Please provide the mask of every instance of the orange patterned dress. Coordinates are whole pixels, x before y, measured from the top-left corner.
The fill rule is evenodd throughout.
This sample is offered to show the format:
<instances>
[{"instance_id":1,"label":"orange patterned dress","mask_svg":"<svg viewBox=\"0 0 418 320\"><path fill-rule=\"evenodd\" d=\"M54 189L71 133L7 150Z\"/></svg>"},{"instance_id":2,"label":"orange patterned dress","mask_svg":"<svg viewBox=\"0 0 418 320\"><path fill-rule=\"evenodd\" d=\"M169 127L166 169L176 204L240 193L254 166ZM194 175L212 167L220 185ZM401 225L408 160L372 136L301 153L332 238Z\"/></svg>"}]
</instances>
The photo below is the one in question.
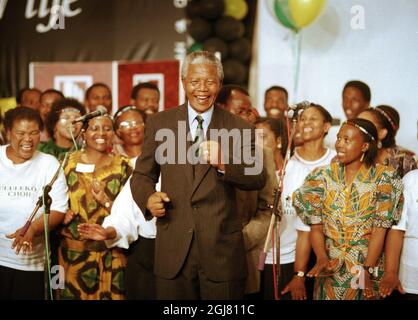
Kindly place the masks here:
<instances>
[{"instance_id":1,"label":"orange patterned dress","mask_svg":"<svg viewBox=\"0 0 418 320\"><path fill-rule=\"evenodd\" d=\"M314 298L318 300L358 300L363 299L363 290L358 285L357 272L361 270L367 255L372 228L377 227L387 229L399 221L403 204L402 182L394 169L381 165L372 166L368 168L364 165L360 168L351 185L346 186L344 166L338 163L333 164L315 169L306 179L302 187L295 191L293 195L295 208L302 221L309 225L322 224L325 238L325 245L328 257L335 268L329 273L316 278L315 285ZM383 253L379 260L379 275L374 282L376 286L383 272Z\"/></svg>"}]
</instances>

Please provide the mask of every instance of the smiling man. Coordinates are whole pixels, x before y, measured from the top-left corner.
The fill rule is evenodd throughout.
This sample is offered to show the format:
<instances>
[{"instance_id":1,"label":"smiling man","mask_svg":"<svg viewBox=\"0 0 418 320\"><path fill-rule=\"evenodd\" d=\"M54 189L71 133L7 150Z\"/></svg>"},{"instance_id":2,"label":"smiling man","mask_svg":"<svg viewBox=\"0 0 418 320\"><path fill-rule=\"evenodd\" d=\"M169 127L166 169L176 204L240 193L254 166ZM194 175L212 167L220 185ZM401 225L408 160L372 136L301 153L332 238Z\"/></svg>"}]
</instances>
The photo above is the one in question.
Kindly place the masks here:
<instances>
[{"instance_id":1,"label":"smiling man","mask_svg":"<svg viewBox=\"0 0 418 320\"><path fill-rule=\"evenodd\" d=\"M183 64L181 73L182 81L187 97L188 103L159 113L150 118L145 129L145 138L141 157L137 161L131 182L133 197L147 220L157 216L157 231L155 255L156 293L158 299L242 299L247 271L241 221L236 213L235 194L235 186L247 190L260 190L264 185L266 180L264 171L256 175L245 174L249 165L243 162L221 163L220 159L225 151L234 155L230 149L220 148L217 141L211 141L211 129L248 130L254 135L254 127L226 111L214 106L223 78L223 68L219 60L211 52L202 51L189 54ZM217 160L210 163L187 164L171 163L160 164L156 159L156 151L163 141L158 141L159 130L170 129L176 135L172 146L177 154L185 143L188 147L198 144L205 145L206 159ZM183 142L177 131L182 124L187 123L187 133L192 137ZM239 152L254 151L255 145L253 138L248 146L239 142ZM155 186L161 173L161 192L155 192Z\"/></svg>"}]
</instances>

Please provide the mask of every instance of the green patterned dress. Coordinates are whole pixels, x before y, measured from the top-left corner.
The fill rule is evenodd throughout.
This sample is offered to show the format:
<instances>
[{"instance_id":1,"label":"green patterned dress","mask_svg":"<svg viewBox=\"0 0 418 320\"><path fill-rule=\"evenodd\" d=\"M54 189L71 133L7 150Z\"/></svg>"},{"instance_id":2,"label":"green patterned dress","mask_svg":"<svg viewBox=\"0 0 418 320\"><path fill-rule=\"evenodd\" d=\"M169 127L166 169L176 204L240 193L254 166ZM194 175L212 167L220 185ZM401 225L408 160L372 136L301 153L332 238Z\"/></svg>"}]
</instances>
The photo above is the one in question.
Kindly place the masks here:
<instances>
[{"instance_id":1,"label":"green patterned dress","mask_svg":"<svg viewBox=\"0 0 418 320\"><path fill-rule=\"evenodd\" d=\"M69 189L70 208L76 215L70 224L63 228L61 234L63 238L60 245L59 254L59 262L65 271L65 289L61 290L59 295L61 299L101 300L106 299L116 300L124 298L124 275L126 264L126 258L122 250L117 248L107 249L103 241L97 241L81 239L77 229L78 223L93 223L102 224L105 217L110 214L109 210L99 204L94 198L91 191L93 178L104 184L107 197L113 201L120 191L130 175L132 170L128 159L115 155L110 165L97 169L92 173L82 173L76 171L77 163L80 163L81 150L71 155L64 171L66 176Z\"/></svg>"},{"instance_id":2,"label":"green patterned dress","mask_svg":"<svg viewBox=\"0 0 418 320\"><path fill-rule=\"evenodd\" d=\"M372 166L368 168L363 165L359 170L351 185L347 186L345 182L345 173L344 166L336 162L326 166L315 169L306 179L302 187L295 191L293 204L298 214L304 223L309 225L322 224L325 238L325 246L328 257L332 262L333 270L316 278L314 296L315 300L357 300L364 299L357 273L361 270L367 255L372 228L377 227L387 229L399 221L403 204L402 188L402 182L396 172L391 168L381 165ZM383 272L384 263L382 254L378 261L379 275L374 281L375 290Z\"/></svg>"}]
</instances>

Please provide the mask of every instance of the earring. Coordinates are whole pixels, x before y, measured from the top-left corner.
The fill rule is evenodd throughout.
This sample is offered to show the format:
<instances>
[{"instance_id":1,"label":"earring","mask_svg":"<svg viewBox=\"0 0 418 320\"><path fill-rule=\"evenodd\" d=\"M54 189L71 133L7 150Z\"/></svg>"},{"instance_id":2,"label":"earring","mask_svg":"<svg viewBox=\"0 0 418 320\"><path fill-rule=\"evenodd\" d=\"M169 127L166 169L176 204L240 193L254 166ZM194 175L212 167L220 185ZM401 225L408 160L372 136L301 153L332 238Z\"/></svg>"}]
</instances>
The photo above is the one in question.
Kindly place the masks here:
<instances>
[{"instance_id":1,"label":"earring","mask_svg":"<svg viewBox=\"0 0 418 320\"><path fill-rule=\"evenodd\" d=\"M85 151L86 143L85 139L83 138L81 142L81 152L84 152Z\"/></svg>"},{"instance_id":2,"label":"earring","mask_svg":"<svg viewBox=\"0 0 418 320\"><path fill-rule=\"evenodd\" d=\"M382 148L382 143L383 142L379 141L377 143L377 148L380 149Z\"/></svg>"},{"instance_id":3,"label":"earring","mask_svg":"<svg viewBox=\"0 0 418 320\"><path fill-rule=\"evenodd\" d=\"M363 152L361 158L360 157L360 162L363 162L364 160L365 152Z\"/></svg>"},{"instance_id":4,"label":"earring","mask_svg":"<svg viewBox=\"0 0 418 320\"><path fill-rule=\"evenodd\" d=\"M280 141L277 145L277 148L280 149L282 148L282 145Z\"/></svg>"}]
</instances>

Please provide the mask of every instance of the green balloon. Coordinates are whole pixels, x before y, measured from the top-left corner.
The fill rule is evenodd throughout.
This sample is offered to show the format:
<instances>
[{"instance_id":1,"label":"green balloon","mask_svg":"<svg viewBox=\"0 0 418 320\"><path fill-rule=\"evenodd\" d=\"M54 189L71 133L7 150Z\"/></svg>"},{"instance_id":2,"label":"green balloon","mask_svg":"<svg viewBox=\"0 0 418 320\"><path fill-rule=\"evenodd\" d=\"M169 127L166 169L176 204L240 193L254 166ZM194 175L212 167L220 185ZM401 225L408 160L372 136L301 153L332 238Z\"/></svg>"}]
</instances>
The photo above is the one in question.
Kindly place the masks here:
<instances>
[{"instance_id":1,"label":"green balloon","mask_svg":"<svg viewBox=\"0 0 418 320\"><path fill-rule=\"evenodd\" d=\"M273 6L274 11L276 16L281 24L287 28L288 28L296 32L300 31L298 29L293 22L290 14L288 0L272 0L274 1Z\"/></svg>"},{"instance_id":2,"label":"green balloon","mask_svg":"<svg viewBox=\"0 0 418 320\"><path fill-rule=\"evenodd\" d=\"M203 49L203 44L199 42L197 42L193 43L190 47L189 46L188 53L191 53L197 51L202 51Z\"/></svg>"}]
</instances>

